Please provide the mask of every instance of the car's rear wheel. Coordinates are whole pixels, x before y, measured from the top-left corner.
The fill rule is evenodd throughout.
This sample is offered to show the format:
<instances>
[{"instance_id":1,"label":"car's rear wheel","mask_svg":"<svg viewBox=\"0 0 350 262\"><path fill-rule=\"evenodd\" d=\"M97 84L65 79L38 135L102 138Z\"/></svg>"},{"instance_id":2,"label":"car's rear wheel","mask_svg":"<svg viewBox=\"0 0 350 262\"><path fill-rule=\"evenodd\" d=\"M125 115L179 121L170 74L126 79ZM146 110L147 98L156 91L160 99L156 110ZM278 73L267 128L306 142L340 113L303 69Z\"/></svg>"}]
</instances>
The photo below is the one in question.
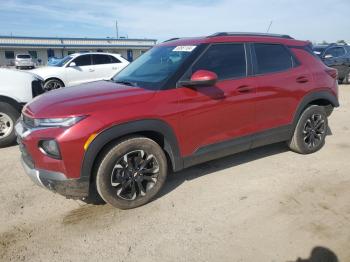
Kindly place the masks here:
<instances>
[{"instance_id":1,"label":"car's rear wheel","mask_svg":"<svg viewBox=\"0 0 350 262\"><path fill-rule=\"evenodd\" d=\"M123 140L110 148L103 157L97 171L96 180L96 184L97 190L101 197L108 203L115 207L122 209L128 209L137 207L147 203L160 191L167 177L167 159L162 149L157 143L150 139L145 137L132 137Z\"/></svg>"},{"instance_id":2,"label":"car's rear wheel","mask_svg":"<svg viewBox=\"0 0 350 262\"><path fill-rule=\"evenodd\" d=\"M308 154L313 153L319 150L324 146L328 128L328 121L326 112L323 106L311 105L302 113L296 126L293 137L291 139L288 143L289 146L292 151L303 154Z\"/></svg>"},{"instance_id":3,"label":"car's rear wheel","mask_svg":"<svg viewBox=\"0 0 350 262\"><path fill-rule=\"evenodd\" d=\"M58 79L50 79L46 81L44 85L44 89L45 91L49 91L57 89L64 87L64 86L63 82Z\"/></svg>"},{"instance_id":4,"label":"car's rear wheel","mask_svg":"<svg viewBox=\"0 0 350 262\"><path fill-rule=\"evenodd\" d=\"M0 147L3 147L8 146L15 143L16 139L16 137L14 127L15 124L20 115L18 111L14 107L9 104L2 102L0 102Z\"/></svg>"}]
</instances>

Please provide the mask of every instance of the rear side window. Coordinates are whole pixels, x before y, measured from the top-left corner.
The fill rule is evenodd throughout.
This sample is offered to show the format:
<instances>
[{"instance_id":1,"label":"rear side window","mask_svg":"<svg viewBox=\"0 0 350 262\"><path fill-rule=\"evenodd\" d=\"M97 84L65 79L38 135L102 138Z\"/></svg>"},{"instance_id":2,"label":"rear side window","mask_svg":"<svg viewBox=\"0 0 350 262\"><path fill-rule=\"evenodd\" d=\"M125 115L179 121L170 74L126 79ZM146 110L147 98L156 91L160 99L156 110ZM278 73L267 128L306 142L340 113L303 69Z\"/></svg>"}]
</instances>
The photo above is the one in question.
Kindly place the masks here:
<instances>
[{"instance_id":1,"label":"rear side window","mask_svg":"<svg viewBox=\"0 0 350 262\"><path fill-rule=\"evenodd\" d=\"M263 74L267 73L283 71L292 68L293 64L293 57L283 45L275 44L262 44L254 44L254 48L256 57L256 74Z\"/></svg>"},{"instance_id":2,"label":"rear side window","mask_svg":"<svg viewBox=\"0 0 350 262\"><path fill-rule=\"evenodd\" d=\"M96 65L106 64L110 64L111 62L110 56L106 55L92 55L93 60L93 64Z\"/></svg>"},{"instance_id":3,"label":"rear side window","mask_svg":"<svg viewBox=\"0 0 350 262\"><path fill-rule=\"evenodd\" d=\"M115 57L113 56L109 56L111 60L111 63L121 63L121 61Z\"/></svg>"},{"instance_id":4,"label":"rear side window","mask_svg":"<svg viewBox=\"0 0 350 262\"><path fill-rule=\"evenodd\" d=\"M209 47L208 49L192 68L192 73L198 70L207 70L215 72L218 76L219 79L226 79L233 78L242 77L246 76L246 61L244 44L216 44Z\"/></svg>"},{"instance_id":5,"label":"rear side window","mask_svg":"<svg viewBox=\"0 0 350 262\"><path fill-rule=\"evenodd\" d=\"M91 55L82 55L73 60L73 62L77 63L76 64L76 66L86 66L91 65Z\"/></svg>"}]
</instances>

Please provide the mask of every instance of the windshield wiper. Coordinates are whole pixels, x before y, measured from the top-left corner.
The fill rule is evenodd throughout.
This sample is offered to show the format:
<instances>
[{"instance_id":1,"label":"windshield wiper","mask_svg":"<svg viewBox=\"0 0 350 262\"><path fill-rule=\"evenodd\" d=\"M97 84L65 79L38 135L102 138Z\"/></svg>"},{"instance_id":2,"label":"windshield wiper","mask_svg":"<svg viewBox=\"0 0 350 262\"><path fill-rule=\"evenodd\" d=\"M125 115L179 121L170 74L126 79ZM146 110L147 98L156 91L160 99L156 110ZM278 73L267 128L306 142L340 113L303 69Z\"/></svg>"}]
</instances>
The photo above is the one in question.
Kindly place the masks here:
<instances>
[{"instance_id":1,"label":"windshield wiper","mask_svg":"<svg viewBox=\"0 0 350 262\"><path fill-rule=\"evenodd\" d=\"M116 83L122 84L130 86L134 86L137 84L129 81L113 81Z\"/></svg>"}]
</instances>

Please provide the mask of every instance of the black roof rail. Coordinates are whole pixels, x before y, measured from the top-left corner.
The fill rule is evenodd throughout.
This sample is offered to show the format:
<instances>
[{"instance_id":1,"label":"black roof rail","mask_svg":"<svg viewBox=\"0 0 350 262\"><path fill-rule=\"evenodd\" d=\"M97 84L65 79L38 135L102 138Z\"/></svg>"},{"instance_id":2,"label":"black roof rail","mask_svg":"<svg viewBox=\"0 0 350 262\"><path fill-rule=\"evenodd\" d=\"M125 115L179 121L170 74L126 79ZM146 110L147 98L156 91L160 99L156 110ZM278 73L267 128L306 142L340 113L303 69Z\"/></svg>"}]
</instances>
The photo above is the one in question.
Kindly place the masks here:
<instances>
[{"instance_id":1,"label":"black roof rail","mask_svg":"<svg viewBox=\"0 0 350 262\"><path fill-rule=\"evenodd\" d=\"M263 33L259 33L241 32L219 32L208 36L208 38L222 36L257 36L270 37L274 37L290 39L295 39L291 37L291 36L283 34L277 34Z\"/></svg>"},{"instance_id":2,"label":"black roof rail","mask_svg":"<svg viewBox=\"0 0 350 262\"><path fill-rule=\"evenodd\" d=\"M172 41L180 39L181 38L176 37L178 38L173 38L163 41L163 43L166 42Z\"/></svg>"}]
</instances>

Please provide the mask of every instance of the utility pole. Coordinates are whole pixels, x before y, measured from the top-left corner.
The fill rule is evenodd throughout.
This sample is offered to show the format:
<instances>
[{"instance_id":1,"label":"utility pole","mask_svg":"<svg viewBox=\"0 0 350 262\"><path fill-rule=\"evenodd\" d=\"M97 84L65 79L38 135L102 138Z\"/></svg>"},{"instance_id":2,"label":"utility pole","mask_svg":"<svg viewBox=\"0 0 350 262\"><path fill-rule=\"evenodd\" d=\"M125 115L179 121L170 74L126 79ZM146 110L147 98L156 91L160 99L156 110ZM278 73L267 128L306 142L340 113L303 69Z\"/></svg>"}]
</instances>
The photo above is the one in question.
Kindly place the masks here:
<instances>
[{"instance_id":1,"label":"utility pole","mask_svg":"<svg viewBox=\"0 0 350 262\"><path fill-rule=\"evenodd\" d=\"M266 33L269 33L269 31L272 25L273 21L274 20L271 20L267 30Z\"/></svg>"},{"instance_id":2,"label":"utility pole","mask_svg":"<svg viewBox=\"0 0 350 262\"><path fill-rule=\"evenodd\" d=\"M118 23L118 22L116 19L116 25L115 23L116 27L116 37L118 40L119 36Z\"/></svg>"}]
</instances>

